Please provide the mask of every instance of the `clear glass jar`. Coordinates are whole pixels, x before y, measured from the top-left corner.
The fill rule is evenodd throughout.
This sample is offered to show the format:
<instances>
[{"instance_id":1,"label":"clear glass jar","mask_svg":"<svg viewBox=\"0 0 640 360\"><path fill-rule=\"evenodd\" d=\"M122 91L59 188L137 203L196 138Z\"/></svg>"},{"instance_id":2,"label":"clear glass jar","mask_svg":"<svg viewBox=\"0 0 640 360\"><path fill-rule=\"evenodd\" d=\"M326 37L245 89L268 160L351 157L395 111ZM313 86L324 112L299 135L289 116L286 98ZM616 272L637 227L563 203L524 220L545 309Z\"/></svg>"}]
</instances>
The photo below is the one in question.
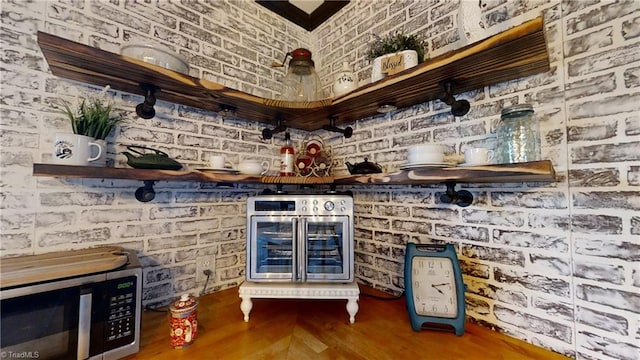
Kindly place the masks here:
<instances>
[{"instance_id":1,"label":"clear glass jar","mask_svg":"<svg viewBox=\"0 0 640 360\"><path fill-rule=\"evenodd\" d=\"M498 163L515 163L533 161L541 160L540 149L540 136L539 123L537 119L534 115L533 107L529 104L518 104L513 106L503 109L501 113L501 119L497 131L497 152L496 157Z\"/></svg>"},{"instance_id":2,"label":"clear glass jar","mask_svg":"<svg viewBox=\"0 0 640 360\"><path fill-rule=\"evenodd\" d=\"M307 102L321 100L323 99L323 92L320 80L315 70L311 52L307 49L299 48L288 54L292 57L289 63L287 74L283 80L283 88L281 98L286 101Z\"/></svg>"}]
</instances>

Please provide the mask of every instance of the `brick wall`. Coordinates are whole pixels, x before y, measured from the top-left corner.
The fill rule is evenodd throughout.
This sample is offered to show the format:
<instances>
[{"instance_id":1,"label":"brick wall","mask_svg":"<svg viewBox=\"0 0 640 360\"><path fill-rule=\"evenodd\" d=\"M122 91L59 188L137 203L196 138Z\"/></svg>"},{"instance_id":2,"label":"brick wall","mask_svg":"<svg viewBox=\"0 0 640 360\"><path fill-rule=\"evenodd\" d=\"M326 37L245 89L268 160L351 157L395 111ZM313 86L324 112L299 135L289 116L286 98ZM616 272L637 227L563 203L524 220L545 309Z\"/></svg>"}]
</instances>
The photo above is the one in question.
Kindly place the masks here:
<instances>
[{"instance_id":1,"label":"brick wall","mask_svg":"<svg viewBox=\"0 0 640 360\"><path fill-rule=\"evenodd\" d=\"M469 115L453 119L445 105L437 101L356 122L352 139L320 132L333 146L338 163L360 161L366 156L390 170L405 162L406 148L415 143L435 141L446 143L449 152L459 152L470 146L495 147L495 132L501 108L513 103L532 102L542 127L543 158L552 160L558 174L556 183L464 185L477 198L471 207L460 208L438 202L444 186L398 186L354 187L356 202L356 265L358 281L391 292L402 292L402 268L405 242L453 242L457 247L468 287L467 312L472 320L527 341L579 359L638 359L640 331L640 214L639 52L640 14L638 1L479 1L485 31L474 38L491 35L543 14L552 64L550 72L461 94L473 104ZM283 71L268 66L296 46L310 47L327 94L335 73L345 59L355 68L362 85L369 80L370 67L364 56L371 32L383 34L401 27L429 39L428 55L437 56L470 41L458 32L460 6L478 6L478 1L354 1L311 34L248 1L177 2L161 1L154 3L127 1L27 2L2 0L2 66L0 176L2 186L0 252L2 257L117 243L137 250L145 266L144 303L150 305L164 304L184 291L199 292L204 284L195 282L195 261L200 255L216 255L216 274L210 292L236 285L244 279L244 199L263 188L259 186L238 186L233 189L217 189L214 185L185 182L159 182L155 201L141 204L132 196L140 181L32 177L32 163L48 161L55 131L70 132L68 121L54 108L58 98L97 93L98 89L52 76L35 40L36 29L117 53L121 44L153 38L186 56L192 66L191 74L260 96L274 97ZM110 91L128 121L110 139L109 161L123 167L123 144L142 144L162 149L186 164L199 165L211 154L224 153L235 163L243 155L274 161L279 139L260 141L261 125L175 104L158 102L156 119L140 120L133 111L141 96ZM294 131L294 141L305 135Z\"/></svg>"},{"instance_id":2,"label":"brick wall","mask_svg":"<svg viewBox=\"0 0 640 360\"><path fill-rule=\"evenodd\" d=\"M327 93L343 60L351 63L363 85L369 82L371 67L364 57L373 33L381 35L398 30L421 34L428 40L428 54L433 57L504 30L538 16L543 16L551 63L551 72L494 85L458 96L470 100L472 107L468 115L455 119L439 100L356 122L352 139L330 137L339 161L359 162L366 156L391 171L406 161L406 147L418 143L435 141L446 144L449 153L460 153L470 146L496 147L495 133L501 108L511 104L527 102L533 104L542 130L542 157L552 161L558 175L555 183L462 185L477 198L471 207L461 208L439 202L444 186L403 186L356 187L356 267L359 281L397 294L403 290L403 255L406 242L453 242L457 247L467 286L467 313L475 322L579 359L640 359L640 315L640 231L640 187L639 77L640 1L457 1L353 2L315 31L320 49L320 70ZM469 38L459 32L461 11L466 16L478 14L484 28Z\"/></svg>"},{"instance_id":3,"label":"brick wall","mask_svg":"<svg viewBox=\"0 0 640 360\"><path fill-rule=\"evenodd\" d=\"M33 162L50 162L55 132L71 132L70 123L58 109L61 97L71 102L77 96L96 96L102 89L52 76L36 42L37 30L117 53L121 45L152 40L169 47L189 60L192 76L207 79L260 96L274 98L284 73L282 68L270 68L271 62L282 60L286 52L301 46L309 47L311 34L250 1L174 2L165 0L152 3L141 1L8 1L2 0L2 107L0 117L2 178L0 250L2 257L114 244L137 250L144 266L144 303L153 306L166 303L184 292L198 293L205 283L195 281L196 259L208 255L216 256L216 274L206 289L213 291L237 285L244 280L245 256L245 198L260 191L262 187L238 186L233 189L218 189L215 185L186 182L159 182L155 185L156 197L151 203L141 203L134 199L134 191L142 185L141 181L31 177ZM241 158L253 158L275 162L280 135L269 141L260 139L262 125L176 104L157 101L155 119L143 120L135 115L135 106L144 100L141 96L109 90L109 95L126 120L108 140L108 163L126 167L125 145L136 144L160 149L179 161L195 167L204 165L210 154L223 154L236 165Z\"/></svg>"}]
</instances>

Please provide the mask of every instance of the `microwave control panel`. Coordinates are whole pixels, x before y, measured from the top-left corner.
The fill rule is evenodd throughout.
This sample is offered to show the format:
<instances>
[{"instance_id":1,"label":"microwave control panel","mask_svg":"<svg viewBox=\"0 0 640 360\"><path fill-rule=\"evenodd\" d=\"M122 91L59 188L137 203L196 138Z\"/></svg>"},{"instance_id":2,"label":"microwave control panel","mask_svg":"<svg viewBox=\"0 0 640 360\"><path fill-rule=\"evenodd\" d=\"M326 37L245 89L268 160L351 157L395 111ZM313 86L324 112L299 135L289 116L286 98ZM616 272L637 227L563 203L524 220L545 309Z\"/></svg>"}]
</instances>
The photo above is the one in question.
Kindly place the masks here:
<instances>
[{"instance_id":1,"label":"microwave control panel","mask_svg":"<svg viewBox=\"0 0 640 360\"><path fill-rule=\"evenodd\" d=\"M111 281L108 293L109 299L109 303L107 315L106 342L128 339L133 339L136 323L136 309L137 305L136 292L136 282L139 280L134 276L128 277Z\"/></svg>"}]
</instances>

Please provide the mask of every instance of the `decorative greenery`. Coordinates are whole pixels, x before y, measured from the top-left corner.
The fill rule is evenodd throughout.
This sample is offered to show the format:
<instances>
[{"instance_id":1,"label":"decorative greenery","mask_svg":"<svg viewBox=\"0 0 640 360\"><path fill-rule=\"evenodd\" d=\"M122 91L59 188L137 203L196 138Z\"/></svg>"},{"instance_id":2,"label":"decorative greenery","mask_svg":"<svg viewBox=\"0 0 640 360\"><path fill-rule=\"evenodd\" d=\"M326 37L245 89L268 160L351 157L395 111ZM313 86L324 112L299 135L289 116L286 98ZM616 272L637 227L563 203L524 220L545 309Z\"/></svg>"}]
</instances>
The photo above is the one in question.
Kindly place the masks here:
<instances>
[{"instance_id":1,"label":"decorative greenery","mask_svg":"<svg viewBox=\"0 0 640 360\"><path fill-rule=\"evenodd\" d=\"M87 99L82 99L75 110L73 108L75 106L63 101L65 110L63 111L71 121L72 128L74 133L104 140L117 125L125 120L122 116L111 114L114 110L113 105L109 102L105 103L104 94L110 87L106 86L100 97L96 97Z\"/></svg>"},{"instance_id":2,"label":"decorative greenery","mask_svg":"<svg viewBox=\"0 0 640 360\"><path fill-rule=\"evenodd\" d=\"M395 32L384 37L374 36L376 39L370 48L367 54L367 59L372 60L380 56L405 50L416 50L418 57L418 62L420 63L424 61L425 52L424 54L425 43L417 34L409 35L405 35L401 32Z\"/></svg>"}]
</instances>

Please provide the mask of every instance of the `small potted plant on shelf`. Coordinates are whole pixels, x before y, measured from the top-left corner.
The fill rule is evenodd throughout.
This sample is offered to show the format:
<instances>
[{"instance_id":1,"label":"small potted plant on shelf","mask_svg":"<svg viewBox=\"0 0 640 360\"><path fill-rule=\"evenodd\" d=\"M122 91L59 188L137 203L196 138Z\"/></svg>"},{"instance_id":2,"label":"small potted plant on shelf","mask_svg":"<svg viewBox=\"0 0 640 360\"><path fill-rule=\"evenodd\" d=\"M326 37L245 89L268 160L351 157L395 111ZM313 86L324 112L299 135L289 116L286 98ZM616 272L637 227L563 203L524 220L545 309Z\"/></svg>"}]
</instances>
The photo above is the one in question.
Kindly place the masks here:
<instances>
[{"instance_id":1,"label":"small potted plant on shelf","mask_svg":"<svg viewBox=\"0 0 640 360\"><path fill-rule=\"evenodd\" d=\"M106 86L99 96L78 99L75 104L63 101L64 110L63 111L70 121L72 128L74 134L91 138L91 142L99 145L98 158L94 160L90 159L89 165L96 166L106 166L106 139L115 127L125 120L121 115L116 113L112 103L106 99L105 93L109 90L109 86ZM59 149L56 149L56 157Z\"/></svg>"},{"instance_id":2,"label":"small potted plant on shelf","mask_svg":"<svg viewBox=\"0 0 640 360\"><path fill-rule=\"evenodd\" d=\"M384 37L374 36L376 39L371 45L367 55L368 60L373 61L372 78L372 82L378 81L386 76L409 68L415 66L424 60L425 52L425 43L418 34L406 35L402 32L395 32Z\"/></svg>"}]
</instances>

